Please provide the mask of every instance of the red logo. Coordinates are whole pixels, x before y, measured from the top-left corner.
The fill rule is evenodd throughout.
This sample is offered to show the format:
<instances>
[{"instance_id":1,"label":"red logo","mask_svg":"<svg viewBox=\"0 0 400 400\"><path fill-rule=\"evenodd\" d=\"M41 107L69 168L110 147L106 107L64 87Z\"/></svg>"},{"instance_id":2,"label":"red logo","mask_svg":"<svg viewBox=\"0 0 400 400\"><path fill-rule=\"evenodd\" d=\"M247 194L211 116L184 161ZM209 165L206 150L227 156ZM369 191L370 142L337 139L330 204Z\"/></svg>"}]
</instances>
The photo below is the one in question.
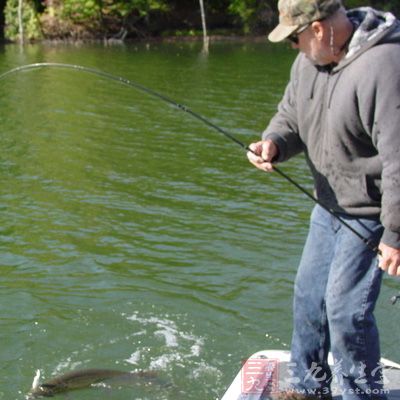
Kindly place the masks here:
<instances>
[{"instance_id":1,"label":"red logo","mask_svg":"<svg viewBox=\"0 0 400 400\"><path fill-rule=\"evenodd\" d=\"M242 394L270 394L279 392L278 383L279 359L257 358L251 358L245 362L242 368Z\"/></svg>"}]
</instances>

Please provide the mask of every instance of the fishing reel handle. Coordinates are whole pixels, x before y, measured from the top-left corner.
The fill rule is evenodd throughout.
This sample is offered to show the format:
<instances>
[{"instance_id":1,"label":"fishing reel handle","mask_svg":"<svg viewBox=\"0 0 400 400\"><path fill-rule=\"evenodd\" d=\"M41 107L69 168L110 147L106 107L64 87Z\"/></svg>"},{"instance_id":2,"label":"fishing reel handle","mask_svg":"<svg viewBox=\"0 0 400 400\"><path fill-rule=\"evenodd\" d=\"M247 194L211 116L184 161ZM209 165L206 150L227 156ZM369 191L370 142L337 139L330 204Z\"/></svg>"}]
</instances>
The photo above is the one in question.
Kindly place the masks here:
<instances>
[{"instance_id":1,"label":"fishing reel handle","mask_svg":"<svg viewBox=\"0 0 400 400\"><path fill-rule=\"evenodd\" d=\"M400 299L400 291L398 295L395 295L391 297L391 301L392 305L395 305L398 299L399 301Z\"/></svg>"}]
</instances>

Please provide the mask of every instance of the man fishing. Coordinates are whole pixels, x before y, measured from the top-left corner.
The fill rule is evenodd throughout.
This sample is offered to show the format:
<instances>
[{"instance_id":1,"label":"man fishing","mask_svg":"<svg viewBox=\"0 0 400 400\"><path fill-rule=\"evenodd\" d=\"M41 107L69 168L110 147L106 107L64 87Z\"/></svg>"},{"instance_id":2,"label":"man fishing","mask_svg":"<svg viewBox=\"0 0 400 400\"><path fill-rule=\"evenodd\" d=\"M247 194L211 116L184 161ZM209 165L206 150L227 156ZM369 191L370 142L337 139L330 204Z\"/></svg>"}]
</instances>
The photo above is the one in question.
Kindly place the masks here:
<instances>
[{"instance_id":1,"label":"man fishing","mask_svg":"<svg viewBox=\"0 0 400 400\"><path fill-rule=\"evenodd\" d=\"M291 69L290 80L275 115L262 135L262 141L250 144L248 155L250 162L263 171L272 171L274 163L286 161L297 154L303 152L313 174L316 196L323 206L316 205L312 213L309 231L295 281L294 298L294 324L291 348L290 379L293 390L280 394L287 398L331 398L330 384L334 378L339 382L344 400L385 398L382 382L378 329L373 313L379 293L383 270L394 277L400 275L400 23L391 13L378 11L368 7L346 11L339 0L280 0L278 6L280 14L279 25L268 35L271 42L290 41L293 49L300 50ZM327 210L331 211L365 236L371 244L378 246L379 250L374 251L349 230ZM334 368L330 369L327 362L328 351L333 353Z\"/></svg>"}]
</instances>

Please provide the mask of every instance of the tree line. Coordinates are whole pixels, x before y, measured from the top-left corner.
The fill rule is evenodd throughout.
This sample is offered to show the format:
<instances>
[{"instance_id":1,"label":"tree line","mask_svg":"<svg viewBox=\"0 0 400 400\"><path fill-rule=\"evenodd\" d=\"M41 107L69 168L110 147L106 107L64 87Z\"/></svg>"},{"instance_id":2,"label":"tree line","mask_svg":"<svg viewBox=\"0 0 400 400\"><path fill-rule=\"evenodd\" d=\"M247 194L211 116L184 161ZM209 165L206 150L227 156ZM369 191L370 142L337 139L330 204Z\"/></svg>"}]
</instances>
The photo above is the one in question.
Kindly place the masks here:
<instances>
[{"instance_id":1,"label":"tree line","mask_svg":"<svg viewBox=\"0 0 400 400\"><path fill-rule=\"evenodd\" d=\"M71 40L102 39L123 41L128 38L141 38L171 36L200 36L205 27L213 35L262 35L267 33L277 20L277 0L114 0L2 0L0 4L3 8L4 39L12 41L52 39ZM345 7L350 8L369 5L376 8L394 12L399 15L400 5L398 0L343 0Z\"/></svg>"}]
</instances>

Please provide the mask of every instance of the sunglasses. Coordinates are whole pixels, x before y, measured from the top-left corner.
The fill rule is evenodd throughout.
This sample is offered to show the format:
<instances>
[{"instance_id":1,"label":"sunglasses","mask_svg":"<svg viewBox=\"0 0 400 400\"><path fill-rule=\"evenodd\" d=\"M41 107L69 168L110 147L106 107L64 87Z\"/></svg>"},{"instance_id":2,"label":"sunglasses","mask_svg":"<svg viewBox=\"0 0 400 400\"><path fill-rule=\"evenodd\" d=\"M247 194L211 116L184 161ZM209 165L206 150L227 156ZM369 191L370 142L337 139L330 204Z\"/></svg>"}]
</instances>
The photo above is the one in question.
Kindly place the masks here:
<instances>
[{"instance_id":1,"label":"sunglasses","mask_svg":"<svg viewBox=\"0 0 400 400\"><path fill-rule=\"evenodd\" d=\"M292 43L297 45L299 44L299 40L298 36L307 29L310 25L311 24L308 24L304 26L299 28L299 29L287 37L288 40Z\"/></svg>"}]
</instances>

